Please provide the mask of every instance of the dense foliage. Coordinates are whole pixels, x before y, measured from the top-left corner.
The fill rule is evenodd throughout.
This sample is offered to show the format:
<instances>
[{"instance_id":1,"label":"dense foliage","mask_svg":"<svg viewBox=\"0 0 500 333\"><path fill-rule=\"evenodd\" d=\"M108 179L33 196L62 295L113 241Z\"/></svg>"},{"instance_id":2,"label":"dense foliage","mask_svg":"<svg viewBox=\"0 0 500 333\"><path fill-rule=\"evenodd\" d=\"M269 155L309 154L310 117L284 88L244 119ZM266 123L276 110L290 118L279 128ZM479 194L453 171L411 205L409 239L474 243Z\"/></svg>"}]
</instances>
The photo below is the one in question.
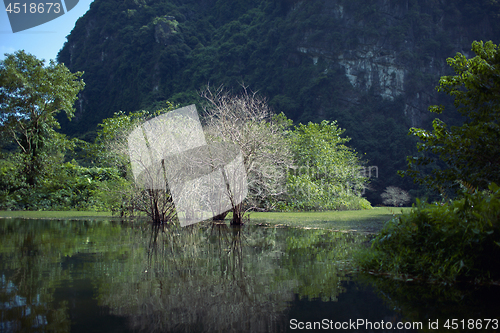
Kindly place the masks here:
<instances>
[{"instance_id":1,"label":"dense foliage","mask_svg":"<svg viewBox=\"0 0 500 333\"><path fill-rule=\"evenodd\" d=\"M410 213L393 218L377 236L373 242L371 250L361 257L361 263L365 269L381 272L388 272L397 276L417 277L425 280L450 281L484 279L500 279L500 187L494 184L490 184L489 191L475 191L471 193L464 193L462 198L442 204L428 204L420 202L414 207Z\"/></svg>"},{"instance_id":2,"label":"dense foliage","mask_svg":"<svg viewBox=\"0 0 500 333\"><path fill-rule=\"evenodd\" d=\"M440 119L433 120L433 131L416 128L412 128L410 132L419 139L418 148L422 155L408 158L409 169L403 174L412 176L417 181L431 187L452 187L456 188L460 185L468 184L484 190L492 182L500 183L499 169L500 163L500 47L490 41L485 43L481 42L472 43L472 51L477 55L469 60L460 52L453 58L448 58L448 63L454 69L456 76L442 76L438 90L453 96L455 107L466 119L463 125L449 127ZM438 160L445 162L443 168L435 168L431 174L422 175L418 166L430 164ZM439 114L443 111L442 106L431 106L430 110Z\"/></svg>"},{"instance_id":3,"label":"dense foliage","mask_svg":"<svg viewBox=\"0 0 500 333\"><path fill-rule=\"evenodd\" d=\"M310 122L306 125L298 124L290 134L290 146L293 154L294 164L288 175L287 186L288 200L281 209L308 210L327 210L362 209L370 208L370 203L361 197L367 182L366 171L356 152L345 145L351 138L342 137L344 130L340 129L335 122L324 121L318 124Z\"/></svg>"},{"instance_id":4,"label":"dense foliage","mask_svg":"<svg viewBox=\"0 0 500 333\"><path fill-rule=\"evenodd\" d=\"M5 210L68 210L72 209L83 210L109 211L118 210L121 204L120 199L110 189L124 188L127 183L115 168L85 167L81 166L74 160L66 163L56 164L51 167L51 172L40 179L36 187L30 186L22 180L23 176L21 158L19 154L5 155L0 161L0 209Z\"/></svg>"},{"instance_id":5,"label":"dense foliage","mask_svg":"<svg viewBox=\"0 0 500 333\"><path fill-rule=\"evenodd\" d=\"M271 210L275 209L294 210L325 210L370 208L369 202L360 197L367 180L361 169L361 161L354 150L344 145L350 139L341 137L344 131L334 122L311 123L290 128L292 122L284 114L274 115L265 99L243 88L242 94L233 94L223 89L214 91L207 89L201 94L204 99L204 131L209 142L231 142L241 148L248 183L249 193L243 206L233 207L233 217L247 210ZM38 138L44 141L45 161L51 161L38 176L36 186L30 185L23 176L23 150L4 151L3 158L0 162L0 180L2 187L0 194L0 205L1 209L60 210L74 209L119 211L122 215L141 211L151 216L153 220L164 221L175 217L175 210L169 192L145 189L135 184L131 171L129 156L128 136L136 127L148 120L174 109L174 105L168 102L156 111L118 112L98 125L93 142L74 139L70 141L55 131L50 135L46 133ZM40 120L43 127L48 124ZM9 130L7 122L3 128ZM58 83L53 82L55 90Z\"/></svg>"},{"instance_id":6,"label":"dense foliage","mask_svg":"<svg viewBox=\"0 0 500 333\"><path fill-rule=\"evenodd\" d=\"M74 114L74 103L80 90L84 87L83 80L79 79L82 73L71 73L64 65L51 62L48 66L44 66L44 62L23 51L8 55L0 65L1 143L3 147L0 162L0 209L15 210L67 210L71 209L92 210L116 210L122 205L121 198L113 195L109 188L123 189L128 183L119 169L103 164L82 166L71 157L78 157L76 151L85 152L89 150L90 144L77 139L69 139L64 135L55 131L60 127L55 115L64 112L70 119Z\"/></svg>"},{"instance_id":7,"label":"dense foliage","mask_svg":"<svg viewBox=\"0 0 500 333\"><path fill-rule=\"evenodd\" d=\"M244 89L238 95L222 89L206 90L201 93L204 100L204 132L208 143L229 142L236 145L241 149L248 185L248 194L242 206L233 207L233 222L241 220L242 214L249 210L318 210L363 209L370 208L370 203L360 196L367 182L361 161L354 150L343 145L350 139L341 137L344 131L335 124L327 121L317 124L300 125L290 130L291 121L282 114L276 115L271 112L266 100L256 94ZM127 137L131 130L145 120L173 109L173 105L169 103L167 108L151 113L145 111L129 113L118 113L99 124L99 129L92 150L92 159L104 166L119 168L126 179L132 180L128 155ZM123 188L118 188L116 192L122 192L122 207L140 207L137 194L145 191L140 189L123 192Z\"/></svg>"}]
</instances>

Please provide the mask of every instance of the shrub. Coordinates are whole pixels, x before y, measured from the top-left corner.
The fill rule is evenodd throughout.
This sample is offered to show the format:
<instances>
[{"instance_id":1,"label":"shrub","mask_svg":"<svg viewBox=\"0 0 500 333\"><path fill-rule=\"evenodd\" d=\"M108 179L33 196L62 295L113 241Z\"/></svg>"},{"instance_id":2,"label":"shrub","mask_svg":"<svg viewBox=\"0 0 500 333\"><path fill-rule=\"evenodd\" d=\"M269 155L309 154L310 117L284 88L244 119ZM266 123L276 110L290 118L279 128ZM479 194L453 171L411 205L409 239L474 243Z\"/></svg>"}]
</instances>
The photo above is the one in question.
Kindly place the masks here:
<instances>
[{"instance_id":1,"label":"shrub","mask_svg":"<svg viewBox=\"0 0 500 333\"><path fill-rule=\"evenodd\" d=\"M118 211L123 205L129 183L125 178L121 177L119 170L115 168L85 167L80 166L74 161L55 166L52 176L39 179L39 186L28 186L19 175L21 169L15 155L9 159L0 159L0 210L71 210L69 209L104 211Z\"/></svg>"},{"instance_id":2,"label":"shrub","mask_svg":"<svg viewBox=\"0 0 500 333\"><path fill-rule=\"evenodd\" d=\"M495 184L491 184L488 191L469 193L464 193L463 198L440 204L428 204L417 201L410 213L395 217L387 223L383 229L373 241L371 250L360 255L358 261L363 269L390 273L397 276L403 275L422 278L426 280L443 281L450 282L460 280L488 280L500 278L500 232L498 223L500 219L500 188Z\"/></svg>"}]
</instances>

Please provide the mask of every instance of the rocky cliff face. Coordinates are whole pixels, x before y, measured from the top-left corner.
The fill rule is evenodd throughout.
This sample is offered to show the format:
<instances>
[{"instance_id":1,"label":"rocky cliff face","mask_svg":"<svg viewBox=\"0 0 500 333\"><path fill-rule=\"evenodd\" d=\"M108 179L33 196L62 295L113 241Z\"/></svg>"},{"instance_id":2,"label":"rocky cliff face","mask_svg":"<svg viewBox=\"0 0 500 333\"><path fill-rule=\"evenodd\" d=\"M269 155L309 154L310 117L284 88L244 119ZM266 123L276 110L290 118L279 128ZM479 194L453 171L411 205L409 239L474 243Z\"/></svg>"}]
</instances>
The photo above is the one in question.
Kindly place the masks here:
<instances>
[{"instance_id":1,"label":"rocky cliff face","mask_svg":"<svg viewBox=\"0 0 500 333\"><path fill-rule=\"evenodd\" d=\"M298 51L310 56L315 66L321 58L325 59L330 67L339 64L344 68L345 74L353 88L368 91L373 88L377 94L384 98L392 101L396 97L404 93L404 86L405 66L397 61L397 51L380 42L384 37L371 40L364 40L354 48L344 49L333 49L327 41L309 42L309 36L314 35L316 31L311 31L304 34L303 40L299 42ZM343 5L332 2L326 2L322 15L334 17L341 22L342 28L352 30L352 24L358 23L353 20L353 15L345 10ZM300 2L291 10L296 11L300 11L304 2ZM361 22L360 27L363 26Z\"/></svg>"},{"instance_id":2,"label":"rocky cliff face","mask_svg":"<svg viewBox=\"0 0 500 333\"><path fill-rule=\"evenodd\" d=\"M336 31L310 28L301 32L301 37L297 44L296 50L310 59L315 66L323 60L325 64L324 74L333 68L341 67L353 90L350 94L349 103L356 103L364 93L375 95L391 102L401 96L404 100L401 112L408 121L409 126L421 126L428 117L427 106L437 102L435 88L441 75L452 74L444 59L454 56L457 51L468 55L472 40L498 39L498 15L479 15L477 8L468 12L475 4L468 6L460 2L444 1L397 1L382 0L366 2L364 8L359 8L357 4L340 1L321 1L316 8L316 20L329 20ZM293 6L288 15L301 17L299 12L308 10L306 1L298 1ZM477 2L475 5L486 9L486 3Z\"/></svg>"}]
</instances>

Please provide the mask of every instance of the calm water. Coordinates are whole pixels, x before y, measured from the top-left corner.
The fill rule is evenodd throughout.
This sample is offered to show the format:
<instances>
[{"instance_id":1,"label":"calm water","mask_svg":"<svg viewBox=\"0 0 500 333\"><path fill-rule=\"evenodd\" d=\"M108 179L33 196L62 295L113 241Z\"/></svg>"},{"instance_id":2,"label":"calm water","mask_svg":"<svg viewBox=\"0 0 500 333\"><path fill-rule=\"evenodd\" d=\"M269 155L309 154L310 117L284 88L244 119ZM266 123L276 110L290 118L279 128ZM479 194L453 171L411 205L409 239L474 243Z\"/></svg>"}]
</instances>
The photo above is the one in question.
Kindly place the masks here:
<instances>
[{"instance_id":1,"label":"calm water","mask_svg":"<svg viewBox=\"0 0 500 333\"><path fill-rule=\"evenodd\" d=\"M467 331L467 319L483 319L483 332L486 319L500 319L500 287L472 288L468 286L457 288L411 284L356 274L349 265L353 252L369 243L369 236L361 234L249 226L235 229L224 225L196 225L184 228L153 227L146 223L125 223L113 221L93 221L71 220L63 221L0 219L0 332L28 331L73 332L294 332L316 327L316 331L334 331L343 327L345 331L390 332L443 331ZM444 325L448 319L455 319L459 329L447 330ZM407 327L421 323L423 329L396 329L406 322ZM495 322L490 322L488 331L494 331ZM439 328L429 330L429 322Z\"/></svg>"}]
</instances>

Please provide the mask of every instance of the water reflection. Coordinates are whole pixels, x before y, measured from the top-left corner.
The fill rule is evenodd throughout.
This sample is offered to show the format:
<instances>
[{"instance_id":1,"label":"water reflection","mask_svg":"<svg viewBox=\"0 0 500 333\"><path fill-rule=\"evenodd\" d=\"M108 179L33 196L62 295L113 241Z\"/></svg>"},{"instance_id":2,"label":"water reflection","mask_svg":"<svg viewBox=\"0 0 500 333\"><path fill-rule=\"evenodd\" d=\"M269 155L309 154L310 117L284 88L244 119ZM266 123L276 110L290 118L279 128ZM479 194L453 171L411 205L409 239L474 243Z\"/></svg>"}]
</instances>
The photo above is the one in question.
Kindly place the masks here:
<instances>
[{"instance_id":1,"label":"water reflection","mask_svg":"<svg viewBox=\"0 0 500 333\"><path fill-rule=\"evenodd\" d=\"M468 320L473 320L472 328L476 328L481 331L500 331L500 286L496 285L480 286L467 283L456 285L428 284L422 284L374 276L366 274L358 277L358 282L362 285L373 287L380 298L390 307L395 309L409 321L424 323L422 332L437 331L429 328L429 323L439 323L439 330L448 331L444 326L446 322L450 323L453 318L457 322L465 320L465 327L459 327L452 330L456 332L464 332L475 331L468 326ZM482 328L474 327L476 321L482 321ZM493 320L487 330L485 319Z\"/></svg>"},{"instance_id":2,"label":"water reflection","mask_svg":"<svg viewBox=\"0 0 500 333\"><path fill-rule=\"evenodd\" d=\"M481 303L478 299L486 294L475 293L464 296L451 289L445 293L442 287L431 293L424 287L392 282L382 278L368 280L353 273L350 260L354 251L368 242L370 237L361 234L287 228L239 227L222 224L198 224L183 228L143 223L130 224L110 221L69 221L17 220L0 220L0 331L53 331L58 332L85 331L246 332L271 332L292 331L289 320L309 321L363 319L397 322L404 319L424 322L430 318L467 318L473 316L493 318L498 310L492 291L488 291L490 301Z\"/></svg>"},{"instance_id":3,"label":"water reflection","mask_svg":"<svg viewBox=\"0 0 500 333\"><path fill-rule=\"evenodd\" d=\"M99 303L111 308L112 313L127 316L133 328L143 331L158 330L162 331L251 332L268 332L279 331L284 324L283 314L288 302L293 299L293 288L297 282L276 274L278 267L273 256L267 254L280 244L276 242L265 250L263 246L268 246L269 230L259 229L248 232L237 227L231 227L224 225L214 225L202 228L197 225L190 226L186 229L168 228L162 225L154 225L149 239L135 233L134 243L145 242L144 247L147 251L143 255L131 256L116 267L117 271L99 282Z\"/></svg>"},{"instance_id":4,"label":"water reflection","mask_svg":"<svg viewBox=\"0 0 500 333\"><path fill-rule=\"evenodd\" d=\"M61 267L53 265L54 257L50 255L52 248L57 248L61 233L53 230L52 242L46 238L39 225L28 226L17 221L10 223L2 223L1 233L0 270L1 277L0 308L1 314L0 331L11 332L45 329L57 332L67 332L70 324L67 315L67 302L55 303L53 297L54 285L59 281L68 277L68 272L64 272Z\"/></svg>"}]
</instances>

